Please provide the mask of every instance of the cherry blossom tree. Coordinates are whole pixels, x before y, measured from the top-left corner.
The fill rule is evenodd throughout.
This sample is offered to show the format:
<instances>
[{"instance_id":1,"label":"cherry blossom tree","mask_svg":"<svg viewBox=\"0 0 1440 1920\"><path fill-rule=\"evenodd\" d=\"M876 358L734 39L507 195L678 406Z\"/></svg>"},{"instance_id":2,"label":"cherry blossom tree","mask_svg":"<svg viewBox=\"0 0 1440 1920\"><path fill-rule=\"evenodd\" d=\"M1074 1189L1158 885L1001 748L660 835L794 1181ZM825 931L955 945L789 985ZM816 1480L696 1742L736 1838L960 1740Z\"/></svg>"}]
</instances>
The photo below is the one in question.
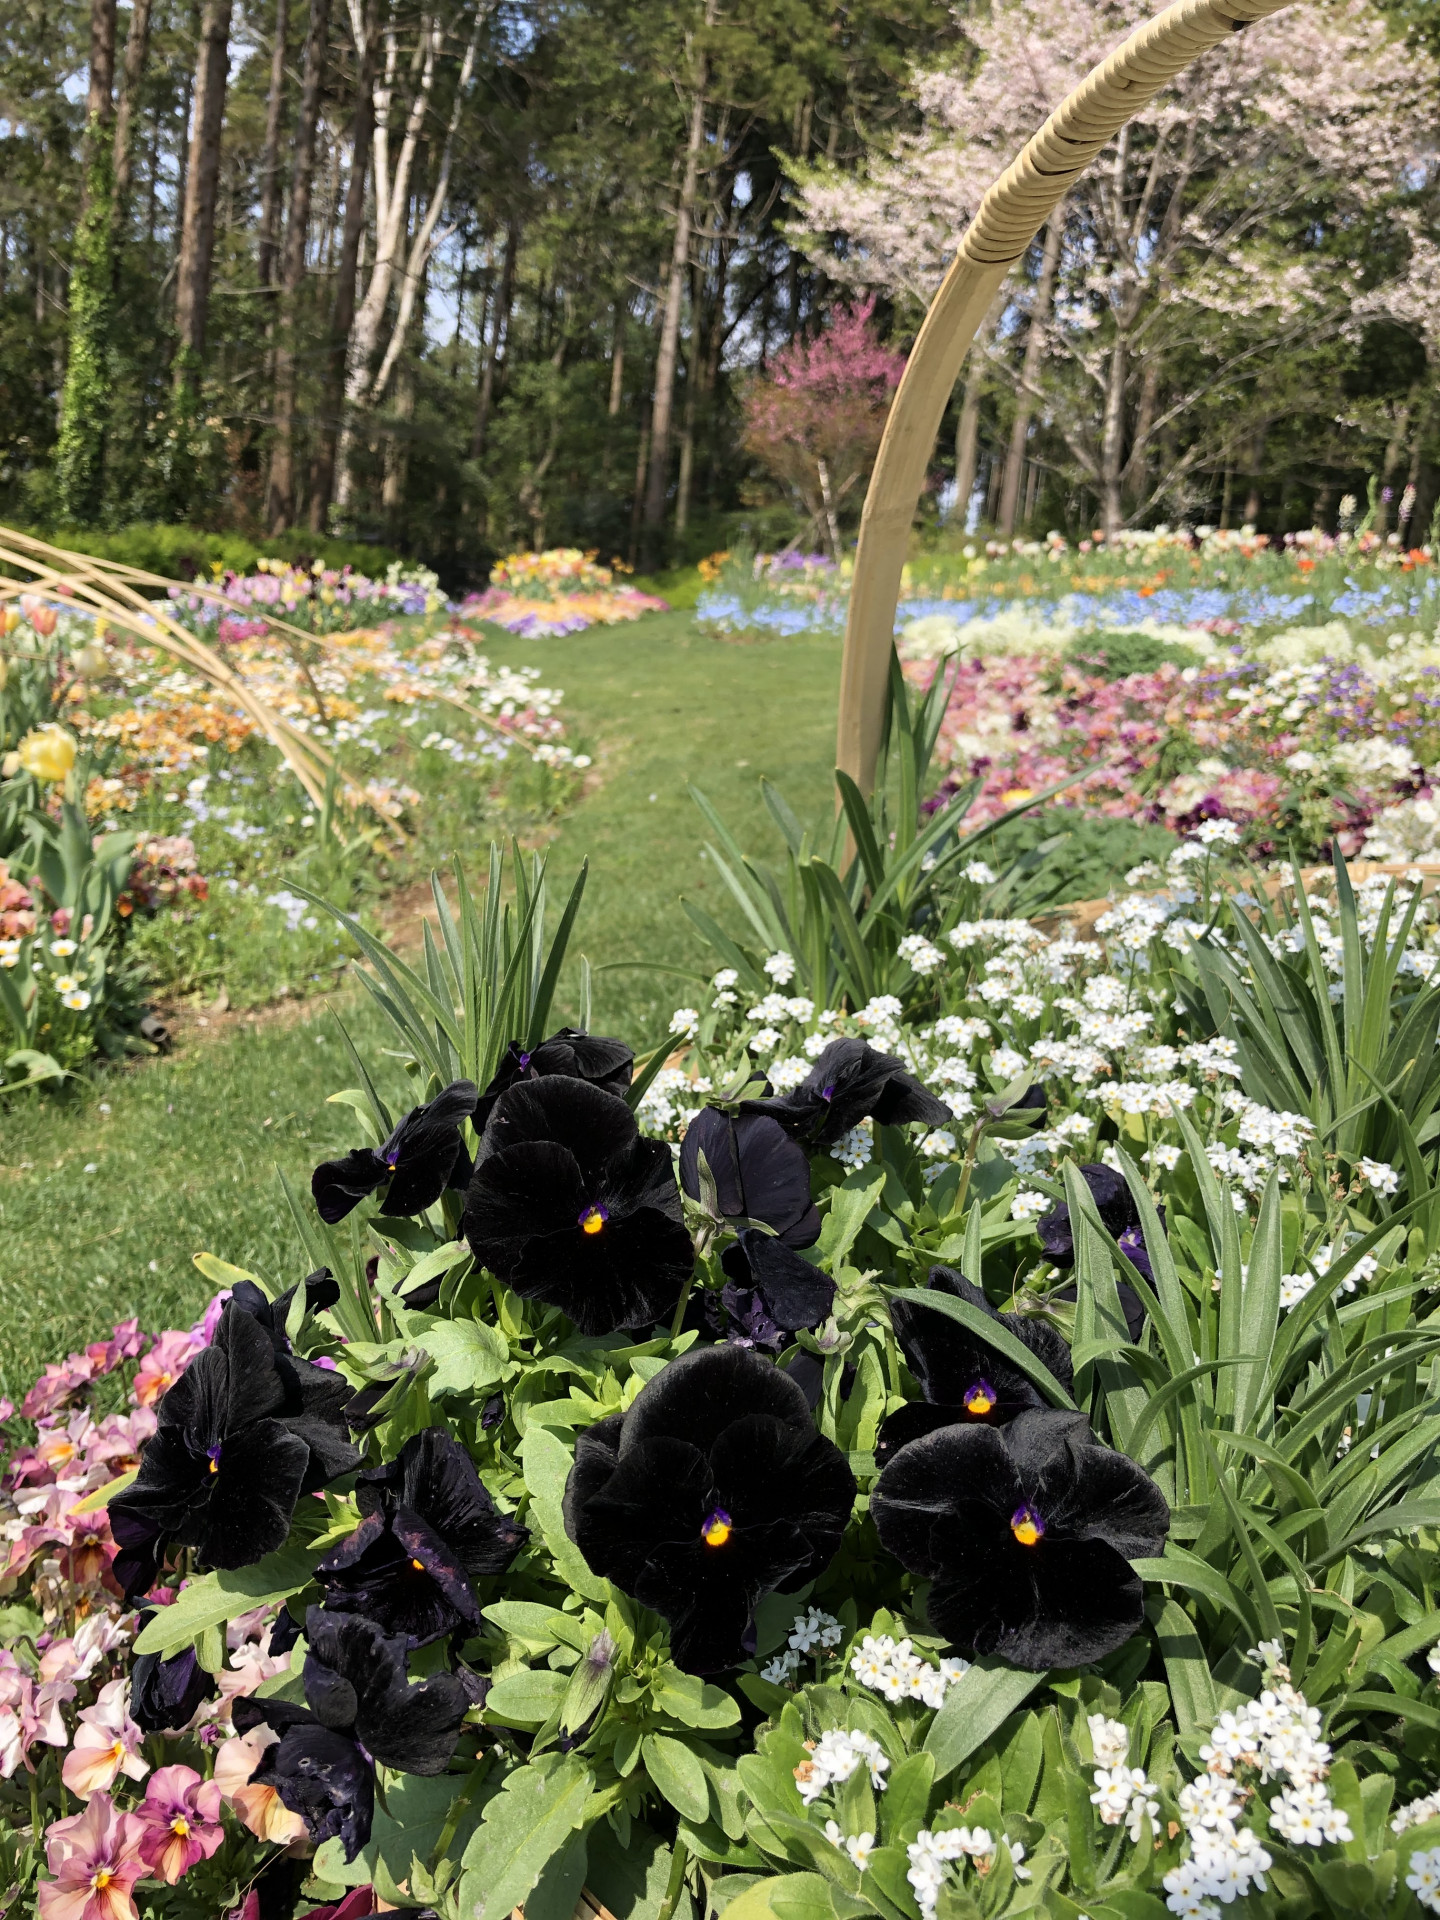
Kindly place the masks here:
<instances>
[{"instance_id":1,"label":"cherry blossom tree","mask_svg":"<svg viewBox=\"0 0 1440 1920\"><path fill-rule=\"evenodd\" d=\"M1425 251L1409 245L1401 216L1432 178L1437 68L1430 54L1396 41L1368 0L1333 0L1254 24L1196 62L1128 125L1066 199L1057 251L1037 240L1025 280L985 350L1007 368L1025 418L1035 408L1059 435L1077 472L1094 487L1108 532L1181 491L1191 466L1216 452L1213 437L1190 435L1188 452L1157 464L1156 453L1182 416L1230 417L1247 434L1255 424L1236 403L1277 359L1353 326L1391 260L1401 285ZM928 302L982 193L1065 94L1153 9L1150 0L997 0L987 19L966 14L966 63L912 76L923 127L874 154L860 179L818 169L804 179L803 216L808 248L842 283ZM1425 305L1420 287L1397 305L1412 316Z\"/></svg>"},{"instance_id":2,"label":"cherry blossom tree","mask_svg":"<svg viewBox=\"0 0 1440 1920\"><path fill-rule=\"evenodd\" d=\"M904 369L904 357L881 344L873 329L873 298L835 310L825 331L813 341L798 337L771 360L768 373L753 380L744 397L744 444L797 500L837 561L841 549L840 513L868 473L880 440L890 399Z\"/></svg>"}]
</instances>

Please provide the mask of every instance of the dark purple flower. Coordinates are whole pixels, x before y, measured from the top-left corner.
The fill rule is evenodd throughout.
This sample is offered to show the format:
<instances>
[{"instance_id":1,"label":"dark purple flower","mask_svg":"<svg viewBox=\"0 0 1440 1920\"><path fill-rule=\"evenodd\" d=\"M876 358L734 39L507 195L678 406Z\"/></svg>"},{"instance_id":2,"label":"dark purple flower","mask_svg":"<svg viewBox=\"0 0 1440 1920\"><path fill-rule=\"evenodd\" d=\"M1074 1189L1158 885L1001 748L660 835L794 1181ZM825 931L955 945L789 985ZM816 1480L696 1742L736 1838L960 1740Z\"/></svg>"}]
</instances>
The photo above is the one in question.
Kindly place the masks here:
<instances>
[{"instance_id":1,"label":"dark purple flower","mask_svg":"<svg viewBox=\"0 0 1440 1920\"><path fill-rule=\"evenodd\" d=\"M346 1217L360 1201L382 1186L388 1187L379 1211L386 1216L406 1216L422 1213L439 1199L448 1186L463 1190L472 1169L460 1130L461 1123L475 1114L478 1096L474 1083L462 1080L450 1084L428 1102L405 1115L381 1147L356 1149L342 1158L320 1164L312 1174L312 1192L320 1217L331 1225Z\"/></svg>"},{"instance_id":2,"label":"dark purple flower","mask_svg":"<svg viewBox=\"0 0 1440 1920\"><path fill-rule=\"evenodd\" d=\"M1125 1179L1117 1170L1098 1163L1083 1163L1077 1168L1094 1198L1101 1221L1144 1279L1153 1280L1153 1272L1133 1196ZM1062 1270L1074 1265L1073 1229L1068 1204L1060 1202L1036 1222L1036 1233L1050 1261ZM1131 1340L1138 1342L1145 1324L1145 1308L1134 1288L1122 1280L1116 1284ZM1076 1299L1076 1288L1067 1287L1055 1295L1059 1301ZM1159 1222L1164 1228L1164 1208L1158 1208Z\"/></svg>"},{"instance_id":3,"label":"dark purple flower","mask_svg":"<svg viewBox=\"0 0 1440 1920\"><path fill-rule=\"evenodd\" d=\"M362 1517L360 1528L318 1563L315 1574L325 1589L326 1612L362 1614L389 1635L402 1635L410 1647L419 1647L463 1626L478 1630L481 1616L473 1582L505 1571L528 1538L528 1530L512 1517L498 1512L467 1451L443 1429L433 1427L411 1437L396 1460L358 1475L355 1498Z\"/></svg>"},{"instance_id":4,"label":"dark purple flower","mask_svg":"<svg viewBox=\"0 0 1440 1920\"><path fill-rule=\"evenodd\" d=\"M190 1647L164 1659L158 1654L137 1655L131 1668L129 1706L130 1716L146 1734L178 1732L185 1727L203 1701L215 1695L216 1679L199 1665L194 1649ZM136 1630L138 1635L154 1617L153 1610L141 1611Z\"/></svg>"},{"instance_id":5,"label":"dark purple flower","mask_svg":"<svg viewBox=\"0 0 1440 1920\"><path fill-rule=\"evenodd\" d=\"M834 1282L778 1238L748 1228L722 1253L722 1265L727 1277L719 1297L727 1339L735 1343L777 1353L798 1330L814 1330L830 1316L836 1291Z\"/></svg>"},{"instance_id":6,"label":"dark purple flower","mask_svg":"<svg viewBox=\"0 0 1440 1920\"><path fill-rule=\"evenodd\" d=\"M688 1123L679 1161L681 1187L692 1200L701 1201L700 1159L703 1155L714 1183L720 1217L737 1228L758 1222L791 1247L808 1247L820 1236L821 1218L812 1200L809 1159L804 1149L770 1116L745 1111L733 1117L717 1107L705 1107Z\"/></svg>"},{"instance_id":7,"label":"dark purple flower","mask_svg":"<svg viewBox=\"0 0 1440 1920\"><path fill-rule=\"evenodd\" d=\"M830 1146L867 1116L881 1125L900 1125L919 1121L932 1127L948 1125L954 1118L949 1107L925 1089L899 1059L873 1048L863 1039L845 1037L829 1042L805 1079L792 1093L745 1102L744 1111L769 1114L812 1151Z\"/></svg>"},{"instance_id":8,"label":"dark purple flower","mask_svg":"<svg viewBox=\"0 0 1440 1920\"><path fill-rule=\"evenodd\" d=\"M496 1072L482 1094L474 1119L477 1130L483 1131L498 1096L519 1081L557 1075L580 1079L620 1098L629 1090L633 1074L633 1051L620 1040L565 1027L527 1052L518 1042L511 1042Z\"/></svg>"}]
</instances>

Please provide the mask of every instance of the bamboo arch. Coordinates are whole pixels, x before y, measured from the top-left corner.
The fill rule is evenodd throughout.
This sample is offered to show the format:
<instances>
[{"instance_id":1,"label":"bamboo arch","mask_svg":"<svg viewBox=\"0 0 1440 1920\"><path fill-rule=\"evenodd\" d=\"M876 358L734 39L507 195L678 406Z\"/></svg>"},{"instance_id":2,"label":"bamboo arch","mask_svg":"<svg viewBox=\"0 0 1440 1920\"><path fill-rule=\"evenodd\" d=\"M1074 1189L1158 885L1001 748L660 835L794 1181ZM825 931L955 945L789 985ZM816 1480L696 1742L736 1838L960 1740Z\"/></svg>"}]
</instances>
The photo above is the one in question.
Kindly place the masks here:
<instances>
[{"instance_id":1,"label":"bamboo arch","mask_svg":"<svg viewBox=\"0 0 1440 1920\"><path fill-rule=\"evenodd\" d=\"M1180 0L1139 28L1065 99L983 198L920 330L892 404L864 505L845 637L835 763L868 795L873 789L883 729L895 616L910 530L944 410L970 344L1004 279L1068 189L1127 121L1195 58L1222 43L1229 34L1283 9L1291 0Z\"/></svg>"}]
</instances>

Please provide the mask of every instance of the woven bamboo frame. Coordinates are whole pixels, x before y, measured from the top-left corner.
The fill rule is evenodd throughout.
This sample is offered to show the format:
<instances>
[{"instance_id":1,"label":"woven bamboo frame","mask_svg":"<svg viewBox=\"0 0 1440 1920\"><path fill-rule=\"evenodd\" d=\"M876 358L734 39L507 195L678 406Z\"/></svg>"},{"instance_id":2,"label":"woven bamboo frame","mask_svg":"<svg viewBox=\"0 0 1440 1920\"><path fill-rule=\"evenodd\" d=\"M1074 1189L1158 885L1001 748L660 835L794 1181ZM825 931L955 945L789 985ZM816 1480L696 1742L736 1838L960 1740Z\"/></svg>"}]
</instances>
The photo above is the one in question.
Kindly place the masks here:
<instances>
[{"instance_id":1,"label":"woven bamboo frame","mask_svg":"<svg viewBox=\"0 0 1440 1920\"><path fill-rule=\"evenodd\" d=\"M910 531L941 421L967 350L1008 272L1022 259L1036 233L1070 188L1116 133L1192 60L1223 42L1229 34L1283 9L1291 0L1180 0L1136 31L1064 100L1012 164L988 190L926 315L892 404L864 505L845 637L835 763L867 794L873 789L882 737L895 616Z\"/></svg>"}]
</instances>

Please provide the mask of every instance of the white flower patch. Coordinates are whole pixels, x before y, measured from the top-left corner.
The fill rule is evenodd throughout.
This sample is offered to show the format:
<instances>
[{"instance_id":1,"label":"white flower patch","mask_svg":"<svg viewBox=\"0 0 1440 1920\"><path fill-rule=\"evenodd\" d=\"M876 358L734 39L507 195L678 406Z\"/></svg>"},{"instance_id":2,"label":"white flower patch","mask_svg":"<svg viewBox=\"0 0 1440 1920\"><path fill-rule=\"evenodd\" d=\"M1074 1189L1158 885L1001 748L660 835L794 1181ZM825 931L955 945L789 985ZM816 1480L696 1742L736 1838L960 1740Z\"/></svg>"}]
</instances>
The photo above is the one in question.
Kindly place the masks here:
<instances>
[{"instance_id":1,"label":"white flower patch","mask_svg":"<svg viewBox=\"0 0 1440 1920\"><path fill-rule=\"evenodd\" d=\"M877 1791L883 1791L888 1784L884 1777L891 1763L878 1743L858 1729L848 1732L832 1730L821 1735L816 1743L805 1742L810 1757L794 1769L795 1779L805 1805L811 1805L833 1786L845 1782L862 1765L868 1768L871 1785Z\"/></svg>"},{"instance_id":2,"label":"white flower patch","mask_svg":"<svg viewBox=\"0 0 1440 1920\"><path fill-rule=\"evenodd\" d=\"M698 1033L700 1016L698 1010L693 1008L679 1008L671 1016L668 1030L671 1035L686 1040L693 1040Z\"/></svg>"},{"instance_id":3,"label":"white flower patch","mask_svg":"<svg viewBox=\"0 0 1440 1920\"><path fill-rule=\"evenodd\" d=\"M1047 1196L1033 1190L1021 1189L1011 1202L1010 1217L1017 1221L1027 1221L1037 1219L1050 1210L1053 1204Z\"/></svg>"},{"instance_id":4,"label":"white flower patch","mask_svg":"<svg viewBox=\"0 0 1440 1920\"><path fill-rule=\"evenodd\" d=\"M1358 1164L1358 1171L1373 1192L1388 1196L1396 1194L1399 1186L1399 1175L1392 1165L1362 1157Z\"/></svg>"},{"instance_id":5,"label":"white flower patch","mask_svg":"<svg viewBox=\"0 0 1440 1920\"><path fill-rule=\"evenodd\" d=\"M898 957L905 962L917 976L925 977L931 974L944 964L944 956L940 950L921 935L913 934L900 939L897 950Z\"/></svg>"},{"instance_id":6,"label":"white flower patch","mask_svg":"<svg viewBox=\"0 0 1440 1920\"><path fill-rule=\"evenodd\" d=\"M1429 1794L1415 1799L1397 1809L1390 1822L1391 1830L1398 1835L1413 1827L1440 1816L1440 1791L1433 1791Z\"/></svg>"},{"instance_id":7,"label":"white flower patch","mask_svg":"<svg viewBox=\"0 0 1440 1920\"><path fill-rule=\"evenodd\" d=\"M909 1638L896 1642L890 1635L867 1636L851 1657L850 1671L860 1684L893 1702L912 1698L934 1710L942 1704L948 1687L968 1671L970 1663L962 1659L947 1659L934 1666L913 1651Z\"/></svg>"},{"instance_id":8,"label":"white flower patch","mask_svg":"<svg viewBox=\"0 0 1440 1920\"><path fill-rule=\"evenodd\" d=\"M783 949L770 955L764 963L763 971L780 985L784 985L794 978L796 968L796 964L792 956Z\"/></svg>"},{"instance_id":9,"label":"white flower patch","mask_svg":"<svg viewBox=\"0 0 1440 1920\"><path fill-rule=\"evenodd\" d=\"M784 1058L770 1063L765 1071L776 1093L782 1095L791 1092L804 1081L810 1070L810 1062L803 1059Z\"/></svg>"},{"instance_id":10,"label":"white flower patch","mask_svg":"<svg viewBox=\"0 0 1440 1920\"><path fill-rule=\"evenodd\" d=\"M830 1155L848 1169L856 1171L869 1164L873 1156L873 1135L870 1123L866 1121L850 1129L829 1148Z\"/></svg>"},{"instance_id":11,"label":"white flower patch","mask_svg":"<svg viewBox=\"0 0 1440 1920\"><path fill-rule=\"evenodd\" d=\"M1418 1904L1427 1911L1440 1913L1440 1846L1424 1851L1411 1852L1405 1884L1415 1895Z\"/></svg>"}]
</instances>

